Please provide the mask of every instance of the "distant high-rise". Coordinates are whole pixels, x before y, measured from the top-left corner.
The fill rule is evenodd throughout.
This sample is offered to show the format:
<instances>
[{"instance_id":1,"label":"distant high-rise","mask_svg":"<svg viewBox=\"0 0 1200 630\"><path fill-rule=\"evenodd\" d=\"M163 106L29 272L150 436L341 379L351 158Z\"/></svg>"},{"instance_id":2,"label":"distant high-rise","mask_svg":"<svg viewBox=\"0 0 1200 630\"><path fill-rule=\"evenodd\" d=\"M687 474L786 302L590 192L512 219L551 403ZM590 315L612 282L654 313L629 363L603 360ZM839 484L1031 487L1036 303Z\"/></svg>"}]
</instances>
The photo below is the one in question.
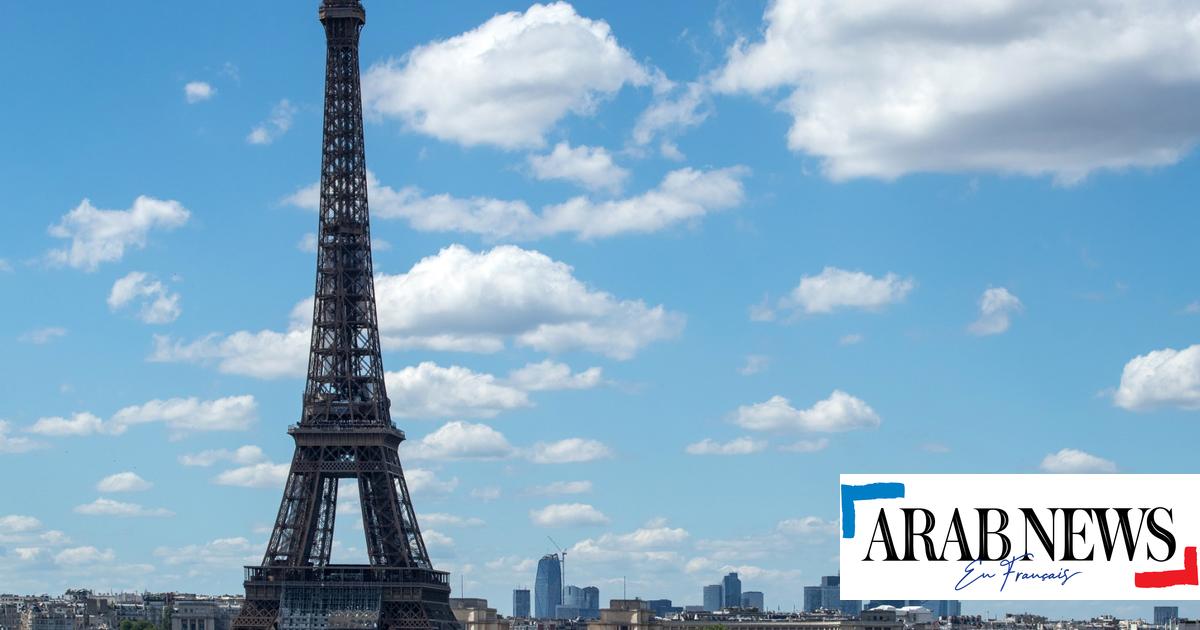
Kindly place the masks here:
<instances>
[{"instance_id":1,"label":"distant high-rise","mask_svg":"<svg viewBox=\"0 0 1200 630\"><path fill-rule=\"evenodd\" d=\"M930 610L934 618L943 618L961 616L961 602L957 600L927 600L919 601L909 600L908 605L915 605L922 606Z\"/></svg>"},{"instance_id":2,"label":"distant high-rise","mask_svg":"<svg viewBox=\"0 0 1200 630\"><path fill-rule=\"evenodd\" d=\"M530 618L530 591L527 589L514 589L513 594L513 603L512 616L518 618Z\"/></svg>"},{"instance_id":3,"label":"distant high-rise","mask_svg":"<svg viewBox=\"0 0 1200 630\"><path fill-rule=\"evenodd\" d=\"M725 608L733 608L741 606L741 582L736 572L731 572L724 577L722 582L723 592L723 604Z\"/></svg>"},{"instance_id":4,"label":"distant high-rise","mask_svg":"<svg viewBox=\"0 0 1200 630\"><path fill-rule=\"evenodd\" d=\"M820 585L814 586L808 586L804 588L804 610L809 613L819 609L836 610L847 616L857 616L863 611L862 602L858 600L840 600L840 576L822 576Z\"/></svg>"},{"instance_id":5,"label":"distant high-rise","mask_svg":"<svg viewBox=\"0 0 1200 630\"><path fill-rule=\"evenodd\" d=\"M584 616L587 618L599 618L600 600L600 593L598 587L594 586L589 586L582 589L583 593L583 605L582 607L585 612Z\"/></svg>"},{"instance_id":6,"label":"distant high-rise","mask_svg":"<svg viewBox=\"0 0 1200 630\"><path fill-rule=\"evenodd\" d=\"M764 604L764 594L759 591L747 591L742 593L741 600L741 607L746 608L754 608L761 611L765 609Z\"/></svg>"},{"instance_id":7,"label":"distant high-rise","mask_svg":"<svg viewBox=\"0 0 1200 630\"><path fill-rule=\"evenodd\" d=\"M544 556L539 560L534 588L536 617L542 619L551 619L555 617L557 608L562 602L563 587L562 582L561 565L557 554L549 554Z\"/></svg>"},{"instance_id":8,"label":"distant high-rise","mask_svg":"<svg viewBox=\"0 0 1200 630\"><path fill-rule=\"evenodd\" d=\"M708 585L703 587L703 604L704 610L711 612L719 610L723 607L723 596L722 594L723 588L721 584Z\"/></svg>"},{"instance_id":9,"label":"distant high-rise","mask_svg":"<svg viewBox=\"0 0 1200 630\"><path fill-rule=\"evenodd\" d=\"M647 600L646 604L650 610L654 612L655 616L660 617L666 617L672 613L678 611L682 612L682 609L673 606L672 600L668 599L658 599L656 600Z\"/></svg>"},{"instance_id":10,"label":"distant high-rise","mask_svg":"<svg viewBox=\"0 0 1200 630\"><path fill-rule=\"evenodd\" d=\"M1179 619L1179 611L1178 606L1154 606L1154 624L1160 626L1167 625Z\"/></svg>"}]
</instances>

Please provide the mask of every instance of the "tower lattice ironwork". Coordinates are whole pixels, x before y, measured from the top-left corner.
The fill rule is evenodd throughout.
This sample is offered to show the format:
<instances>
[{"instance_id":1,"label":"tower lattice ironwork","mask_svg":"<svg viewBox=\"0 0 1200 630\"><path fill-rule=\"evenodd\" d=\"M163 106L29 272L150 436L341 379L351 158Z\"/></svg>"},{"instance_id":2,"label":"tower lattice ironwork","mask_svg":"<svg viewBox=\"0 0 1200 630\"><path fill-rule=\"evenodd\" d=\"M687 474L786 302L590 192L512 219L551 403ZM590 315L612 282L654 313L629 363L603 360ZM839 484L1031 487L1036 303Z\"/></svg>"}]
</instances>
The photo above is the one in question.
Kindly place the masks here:
<instances>
[{"instance_id":1,"label":"tower lattice ironwork","mask_svg":"<svg viewBox=\"0 0 1200 630\"><path fill-rule=\"evenodd\" d=\"M262 564L246 567L246 601L233 626L236 630L303 630L355 628L451 630L458 627L448 605L450 590L446 573L434 570L422 539L397 451L405 434L393 425L384 382L374 295L358 55L359 35L366 18L360 0L324 0L319 10L327 41L320 199L320 225L310 354L301 421L287 430L297 443L277 517ZM356 480L369 565L337 565L330 563L339 480Z\"/></svg>"}]
</instances>

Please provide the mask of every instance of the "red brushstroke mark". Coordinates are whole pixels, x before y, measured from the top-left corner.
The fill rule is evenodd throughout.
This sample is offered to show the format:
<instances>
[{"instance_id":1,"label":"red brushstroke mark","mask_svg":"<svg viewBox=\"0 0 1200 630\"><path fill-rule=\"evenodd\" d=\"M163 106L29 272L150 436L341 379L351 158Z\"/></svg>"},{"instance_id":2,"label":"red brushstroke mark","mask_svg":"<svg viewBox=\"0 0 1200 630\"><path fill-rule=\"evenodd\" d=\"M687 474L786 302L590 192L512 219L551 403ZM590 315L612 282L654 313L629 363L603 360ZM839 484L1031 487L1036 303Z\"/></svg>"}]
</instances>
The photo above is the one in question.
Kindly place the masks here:
<instances>
[{"instance_id":1,"label":"red brushstroke mark","mask_svg":"<svg viewBox=\"0 0 1200 630\"><path fill-rule=\"evenodd\" d=\"M1137 572L1134 577L1135 586L1139 588L1161 588L1178 585L1200 585L1200 573L1198 573L1197 554L1197 547L1186 547L1184 551L1184 568L1180 570L1171 570L1155 572Z\"/></svg>"}]
</instances>

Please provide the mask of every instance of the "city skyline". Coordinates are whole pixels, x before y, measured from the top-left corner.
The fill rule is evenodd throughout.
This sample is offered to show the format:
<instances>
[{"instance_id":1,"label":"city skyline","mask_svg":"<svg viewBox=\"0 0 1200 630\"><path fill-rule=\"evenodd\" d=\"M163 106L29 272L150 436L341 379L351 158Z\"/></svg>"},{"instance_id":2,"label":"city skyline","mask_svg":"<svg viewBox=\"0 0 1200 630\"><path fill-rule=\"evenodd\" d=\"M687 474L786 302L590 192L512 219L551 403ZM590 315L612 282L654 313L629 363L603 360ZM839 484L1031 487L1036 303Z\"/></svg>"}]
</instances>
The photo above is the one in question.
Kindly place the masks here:
<instances>
[{"instance_id":1,"label":"city skyline","mask_svg":"<svg viewBox=\"0 0 1200 630\"><path fill-rule=\"evenodd\" d=\"M1199 389L1195 327L1200 315L1194 201L1197 67L1162 76L1159 58L1200 58L1184 26L1198 14L1186 5L1104 6L1112 21L1013 3L997 13L878 8L864 16L816 2L813 16L763 3L627 6L582 2L477 4L452 9L371 3L362 57L380 322L392 416L408 438L400 453L434 567L449 571L455 597L482 596L500 606L534 576L539 557L566 550L566 583L696 606L705 587L734 572L773 608L802 609L805 587L835 574L838 472L1187 472ZM283 431L299 419L311 307L323 48L313 6L275 1L212 16L211 8L143 6L131 17L100 7L13 6L2 35L15 50L47 50L39 64L9 67L7 81L29 88L5 105L9 144L0 173L10 208L0 242L0 286L31 307L5 309L9 393L0 407L0 473L9 479L0 513L0 591L49 592L75 587L240 593L243 565L261 561L293 445ZM1124 613L1144 607L1130 602L966 602L964 612ZM365 559L355 492L343 483L333 561ZM883 42L912 49L912 71L896 73L853 51L874 28ZM1066 53L1151 31L1154 41L1086 62ZM1012 96L960 89L961 77L998 76ZM974 52L957 66L941 64L949 40L964 36ZM1012 66L1056 68L1026 82L1002 74ZM1033 60L1012 58L1011 41L1034 41Z\"/></svg>"}]
</instances>

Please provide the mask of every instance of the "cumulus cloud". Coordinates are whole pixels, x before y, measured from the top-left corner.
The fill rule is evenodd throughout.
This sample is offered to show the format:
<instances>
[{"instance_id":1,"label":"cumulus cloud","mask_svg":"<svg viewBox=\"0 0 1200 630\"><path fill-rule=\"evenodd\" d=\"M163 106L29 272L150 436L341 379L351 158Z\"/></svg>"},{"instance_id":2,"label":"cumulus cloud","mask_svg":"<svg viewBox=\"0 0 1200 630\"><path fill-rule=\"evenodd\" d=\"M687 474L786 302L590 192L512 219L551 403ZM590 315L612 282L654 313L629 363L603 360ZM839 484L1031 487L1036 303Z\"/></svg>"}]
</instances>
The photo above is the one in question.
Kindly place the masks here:
<instances>
[{"instance_id":1,"label":"cumulus cloud","mask_svg":"<svg viewBox=\"0 0 1200 630\"><path fill-rule=\"evenodd\" d=\"M799 284L786 296L779 301L779 307L785 309L797 309L807 314L824 314L846 309L878 310L890 304L903 301L916 284L912 278L902 278L893 272L881 277L875 277L860 271L850 271L833 267L825 267L820 274L813 276L803 276Z\"/></svg>"},{"instance_id":2,"label":"cumulus cloud","mask_svg":"<svg viewBox=\"0 0 1200 630\"><path fill-rule=\"evenodd\" d=\"M495 16L471 31L416 47L402 58L373 65L363 76L363 108L372 115L399 118L411 129L437 138L466 145L490 144L508 149L543 145L545 133L568 113L590 115L599 100L613 94L626 84L647 84L649 75L616 40L607 22L581 17L568 3L560 2L548 5L535 4L523 13L511 12Z\"/></svg>"},{"instance_id":3,"label":"cumulus cloud","mask_svg":"<svg viewBox=\"0 0 1200 630\"><path fill-rule=\"evenodd\" d=\"M980 313L979 318L968 326L968 330L973 334L982 336L999 334L1007 331L1011 323L1011 317L1023 310L1023 306L1019 299L1004 287L986 289L980 299Z\"/></svg>"},{"instance_id":4,"label":"cumulus cloud","mask_svg":"<svg viewBox=\"0 0 1200 630\"><path fill-rule=\"evenodd\" d=\"M43 345L65 336L68 332L66 328L55 326L34 329L22 334L18 339L20 341L37 345Z\"/></svg>"},{"instance_id":5,"label":"cumulus cloud","mask_svg":"<svg viewBox=\"0 0 1200 630\"><path fill-rule=\"evenodd\" d=\"M25 453L43 447L44 445L32 439L20 436L11 435L11 424L5 420L0 420L0 453Z\"/></svg>"},{"instance_id":6,"label":"cumulus cloud","mask_svg":"<svg viewBox=\"0 0 1200 630\"><path fill-rule=\"evenodd\" d=\"M174 516L174 512L163 508L147 508L138 504L121 502L105 498L98 498L90 503L77 506L73 509L77 513L92 516L143 517L167 517Z\"/></svg>"},{"instance_id":7,"label":"cumulus cloud","mask_svg":"<svg viewBox=\"0 0 1200 630\"><path fill-rule=\"evenodd\" d=\"M531 494L546 495L554 495L581 494L591 492L593 488L592 481L580 480L578 481L558 481L543 485L534 487L530 489Z\"/></svg>"},{"instance_id":8,"label":"cumulus cloud","mask_svg":"<svg viewBox=\"0 0 1200 630\"><path fill-rule=\"evenodd\" d=\"M702 170L683 168L669 172L656 187L640 194L618 199L597 200L586 196L574 197L562 203L546 205L537 213L524 201L480 197L462 198L444 194L427 195L412 186L396 190L380 183L368 172L368 188L374 217L404 219L416 230L430 232L461 232L477 234L493 240L507 239L528 240L570 233L583 241L625 234L658 232L681 223L696 221L705 215L739 206L744 198L743 179L749 171L739 166L720 169ZM284 202L313 210L319 206L318 184L314 183L285 198Z\"/></svg>"},{"instance_id":9,"label":"cumulus cloud","mask_svg":"<svg viewBox=\"0 0 1200 630\"><path fill-rule=\"evenodd\" d=\"M68 417L44 417L37 420L27 431L40 435L56 437L89 435L100 432L105 425L99 417L87 412L80 412Z\"/></svg>"},{"instance_id":10,"label":"cumulus cloud","mask_svg":"<svg viewBox=\"0 0 1200 630\"><path fill-rule=\"evenodd\" d=\"M539 180L563 180L573 182L592 190L619 191L628 177L629 171L615 164L610 153L602 147L577 146L572 148L568 142L559 142L550 153L544 155L536 154L528 156L527 160L535 178Z\"/></svg>"},{"instance_id":11,"label":"cumulus cloud","mask_svg":"<svg viewBox=\"0 0 1200 630\"><path fill-rule=\"evenodd\" d=\"M747 437L741 437L722 443L711 439L707 439L688 445L685 450L688 454L697 455L744 455L764 451L768 445L765 441L757 440Z\"/></svg>"},{"instance_id":12,"label":"cumulus cloud","mask_svg":"<svg viewBox=\"0 0 1200 630\"><path fill-rule=\"evenodd\" d=\"M531 402L524 391L498 382L494 375L475 372L460 366L442 367L432 362L423 362L416 366L407 367L400 371L385 373L385 380L393 415L404 418L492 417L505 410L530 406Z\"/></svg>"},{"instance_id":13,"label":"cumulus cloud","mask_svg":"<svg viewBox=\"0 0 1200 630\"><path fill-rule=\"evenodd\" d=\"M1164 407L1174 407L1190 410L1200 409L1200 345L1193 345L1181 350L1165 348L1137 356L1127 362L1123 369L1119 386L1113 398L1114 403L1121 408L1133 411L1142 411Z\"/></svg>"},{"instance_id":14,"label":"cumulus cloud","mask_svg":"<svg viewBox=\"0 0 1200 630\"><path fill-rule=\"evenodd\" d=\"M69 245L46 253L51 263L94 272L101 263L119 261L129 248L141 249L145 247L149 233L153 230L169 231L180 227L188 221L191 213L177 201L161 200L146 196L139 196L128 210L105 210L95 208L87 198L49 228L49 234L57 238L70 240Z\"/></svg>"},{"instance_id":15,"label":"cumulus cloud","mask_svg":"<svg viewBox=\"0 0 1200 630\"><path fill-rule=\"evenodd\" d=\"M107 422L88 412L75 413L70 417L42 417L26 430L44 436L79 436L103 433L118 435L125 433L130 427L141 424L160 423L170 428L174 439L192 432L245 430L257 418L257 404L253 396L245 395L203 401L193 397L161 400L157 399L120 409Z\"/></svg>"},{"instance_id":16,"label":"cumulus cloud","mask_svg":"<svg viewBox=\"0 0 1200 630\"><path fill-rule=\"evenodd\" d=\"M573 269L538 252L505 245L477 253L456 244L418 262L406 274L377 274L376 293L382 342L387 349L424 349L479 352L498 352L509 342L543 352L583 350L627 360L649 343L678 336L685 324L684 316L660 306L650 307L640 300L625 300L591 288L573 276ZM268 330L256 332L241 331L228 335L211 335L189 342L158 336L150 361L216 362L221 372L266 378L304 374L310 333L300 315L312 312L311 299L300 302L293 311L292 328L286 334Z\"/></svg>"},{"instance_id":17,"label":"cumulus cloud","mask_svg":"<svg viewBox=\"0 0 1200 630\"><path fill-rule=\"evenodd\" d=\"M608 517L591 505L580 503L570 503L568 504L552 504L540 509L530 510L530 519L535 525L546 527L589 526L606 524L610 521Z\"/></svg>"},{"instance_id":18,"label":"cumulus cloud","mask_svg":"<svg viewBox=\"0 0 1200 630\"><path fill-rule=\"evenodd\" d=\"M769 367L770 361L769 356L753 354L746 356L744 364L738 368L738 372L743 375L748 376L756 374L764 371Z\"/></svg>"},{"instance_id":19,"label":"cumulus cloud","mask_svg":"<svg viewBox=\"0 0 1200 630\"><path fill-rule=\"evenodd\" d=\"M288 99L281 99L273 108L267 120L255 126L245 139L248 143L256 145L265 145L270 144L288 131L292 125L297 108L290 103Z\"/></svg>"},{"instance_id":20,"label":"cumulus cloud","mask_svg":"<svg viewBox=\"0 0 1200 630\"><path fill-rule=\"evenodd\" d=\"M54 562L60 565L71 566L76 566L85 564L106 563L113 562L116 557L115 552L111 549L101 550L93 546L84 546L64 549L55 555Z\"/></svg>"},{"instance_id":21,"label":"cumulus cloud","mask_svg":"<svg viewBox=\"0 0 1200 630\"><path fill-rule=\"evenodd\" d=\"M179 547L160 546L154 549L153 554L169 566L190 565L196 567L212 567L219 570L227 570L248 564L255 564L261 560L261 546L252 543L243 536L217 538L207 543L186 545Z\"/></svg>"},{"instance_id":22,"label":"cumulus cloud","mask_svg":"<svg viewBox=\"0 0 1200 630\"><path fill-rule=\"evenodd\" d=\"M233 463L245 465L263 462L267 459L261 448L254 445L245 445L233 450L223 449L211 449L192 454L184 454L179 457L179 461L183 466L202 467L211 466L221 461L229 461Z\"/></svg>"},{"instance_id":23,"label":"cumulus cloud","mask_svg":"<svg viewBox=\"0 0 1200 630\"><path fill-rule=\"evenodd\" d=\"M107 476L99 481L97 485L97 491L108 493L144 491L150 489L153 485L132 471L127 471Z\"/></svg>"},{"instance_id":24,"label":"cumulus cloud","mask_svg":"<svg viewBox=\"0 0 1200 630\"><path fill-rule=\"evenodd\" d=\"M268 461L264 461L235 468L221 472L214 479L215 483L222 485L252 488L282 488L287 478L289 468L289 464L278 464Z\"/></svg>"},{"instance_id":25,"label":"cumulus cloud","mask_svg":"<svg viewBox=\"0 0 1200 630\"><path fill-rule=\"evenodd\" d=\"M611 450L605 445L599 441L581 438L569 438L554 442L537 442L529 452L529 459L535 463L546 464L579 463L604 459L612 456Z\"/></svg>"},{"instance_id":26,"label":"cumulus cloud","mask_svg":"<svg viewBox=\"0 0 1200 630\"><path fill-rule=\"evenodd\" d=\"M814 516L807 516L799 518L787 519L779 522L776 527L777 531L785 534L803 537L811 537L830 536L836 531L837 523Z\"/></svg>"},{"instance_id":27,"label":"cumulus cloud","mask_svg":"<svg viewBox=\"0 0 1200 630\"><path fill-rule=\"evenodd\" d=\"M31 532L40 528L42 524L37 518L25 515L6 515L0 517L0 532L6 535Z\"/></svg>"},{"instance_id":28,"label":"cumulus cloud","mask_svg":"<svg viewBox=\"0 0 1200 630\"><path fill-rule=\"evenodd\" d=\"M216 94L217 90L207 82L199 81L190 81L184 87L184 92L187 103L193 104L211 99Z\"/></svg>"},{"instance_id":29,"label":"cumulus cloud","mask_svg":"<svg viewBox=\"0 0 1200 630\"><path fill-rule=\"evenodd\" d=\"M425 513L418 515L418 521L423 525L466 527L477 527L485 525L484 520L477 517L465 517L456 515L441 513Z\"/></svg>"},{"instance_id":30,"label":"cumulus cloud","mask_svg":"<svg viewBox=\"0 0 1200 630\"><path fill-rule=\"evenodd\" d=\"M500 432L485 424L476 424L460 421L453 421L447 423L434 432L427 435L417 442L405 442L403 447L406 458L417 459L495 459L508 457L514 453L514 449Z\"/></svg>"},{"instance_id":31,"label":"cumulus cloud","mask_svg":"<svg viewBox=\"0 0 1200 630\"><path fill-rule=\"evenodd\" d=\"M593 388L601 382L602 374L602 369L598 367L593 367L577 373L573 373L568 365L548 359L537 363L530 363L514 371L509 375L508 380L512 385L526 391L537 391Z\"/></svg>"},{"instance_id":32,"label":"cumulus cloud","mask_svg":"<svg viewBox=\"0 0 1200 630\"><path fill-rule=\"evenodd\" d=\"M756 93L789 92L779 106L794 118L786 139L790 149L821 158L826 175L837 180L858 177L894 178L912 172L985 170L1034 175L1050 174L1062 182L1074 182L1095 170L1158 166L1178 162L1200 139L1200 121L1191 113L1200 87L1200 42L1194 33L1200 9L1190 3L1148 3L1098 2L1083 10L1074 4L1022 0L1000 3L926 3L917 8L902 2L876 2L864 6L827 0L815 2L774 2L766 9L762 40L736 43L713 83L718 91Z\"/></svg>"},{"instance_id":33,"label":"cumulus cloud","mask_svg":"<svg viewBox=\"0 0 1200 630\"><path fill-rule=\"evenodd\" d=\"M1042 471L1050 473L1117 473L1116 463L1077 449L1065 448L1055 453L1046 455L1040 466Z\"/></svg>"},{"instance_id":34,"label":"cumulus cloud","mask_svg":"<svg viewBox=\"0 0 1200 630\"><path fill-rule=\"evenodd\" d=\"M405 472L405 479L411 492L415 494L444 495L453 492L459 484L457 477L446 479L440 479L434 471L422 468L408 468Z\"/></svg>"},{"instance_id":35,"label":"cumulus cloud","mask_svg":"<svg viewBox=\"0 0 1200 630\"><path fill-rule=\"evenodd\" d=\"M170 323L179 317L182 312L179 294L171 291L160 281L143 272L134 271L117 280L113 285L107 300L108 306L113 310L118 310L136 301L138 305L138 318L145 323L158 324Z\"/></svg>"},{"instance_id":36,"label":"cumulus cloud","mask_svg":"<svg viewBox=\"0 0 1200 630\"><path fill-rule=\"evenodd\" d=\"M793 407L788 399L777 395L764 402L737 408L734 417L734 422L745 429L767 431L784 431L789 430L819 432L839 432L860 429L870 429L878 427L881 421L879 415L864 401L840 390L834 390L830 396L807 409L800 410Z\"/></svg>"},{"instance_id":37,"label":"cumulus cloud","mask_svg":"<svg viewBox=\"0 0 1200 630\"><path fill-rule=\"evenodd\" d=\"M700 82L693 82L682 86L661 84L661 89L652 104L638 116L633 132L633 141L639 145L647 145L659 136L671 136L703 122L710 114L708 86ZM670 155L672 149L667 149L663 153L669 160L683 157ZM673 147L668 141L664 146Z\"/></svg>"}]
</instances>

